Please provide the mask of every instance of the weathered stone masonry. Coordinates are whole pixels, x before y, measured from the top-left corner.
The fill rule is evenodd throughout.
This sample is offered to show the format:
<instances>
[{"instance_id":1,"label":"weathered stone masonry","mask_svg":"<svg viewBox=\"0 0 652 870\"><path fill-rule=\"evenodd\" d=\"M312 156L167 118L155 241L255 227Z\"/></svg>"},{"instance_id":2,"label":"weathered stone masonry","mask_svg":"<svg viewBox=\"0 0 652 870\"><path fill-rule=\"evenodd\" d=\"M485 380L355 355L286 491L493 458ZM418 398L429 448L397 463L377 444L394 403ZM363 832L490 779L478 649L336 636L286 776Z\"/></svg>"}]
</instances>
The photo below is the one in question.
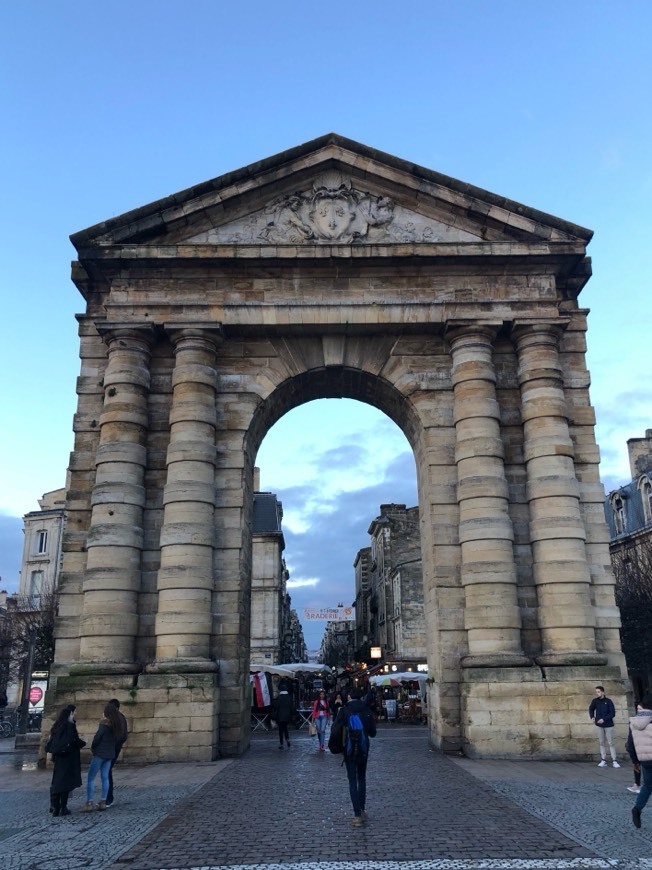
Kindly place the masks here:
<instances>
[{"instance_id":1,"label":"weathered stone masonry","mask_svg":"<svg viewBox=\"0 0 652 870\"><path fill-rule=\"evenodd\" d=\"M429 669L429 721L433 744L479 756L583 757L596 751L586 710L596 682L604 684L626 722L624 675L585 360L586 313L576 300L590 273L586 252L590 231L348 141L332 134L74 235L79 258L72 275L88 306L79 318L81 356L53 685L48 698L49 708L74 700L91 728L107 698L119 696L132 728L126 759L209 759L246 750L249 738L248 680L253 470L258 448L270 426L288 410L311 399L344 396L377 405L401 427L414 449L417 469Z\"/></svg>"}]
</instances>

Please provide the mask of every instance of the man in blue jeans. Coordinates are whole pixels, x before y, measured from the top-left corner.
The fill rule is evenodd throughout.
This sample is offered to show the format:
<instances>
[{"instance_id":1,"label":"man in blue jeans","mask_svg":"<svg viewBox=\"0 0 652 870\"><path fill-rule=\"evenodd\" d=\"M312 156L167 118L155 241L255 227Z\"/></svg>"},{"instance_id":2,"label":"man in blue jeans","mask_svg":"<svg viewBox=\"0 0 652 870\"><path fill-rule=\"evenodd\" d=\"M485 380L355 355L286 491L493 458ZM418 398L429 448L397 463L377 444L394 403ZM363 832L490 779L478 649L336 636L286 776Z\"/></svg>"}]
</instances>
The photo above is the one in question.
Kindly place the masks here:
<instances>
[{"instance_id":1,"label":"man in blue jeans","mask_svg":"<svg viewBox=\"0 0 652 870\"><path fill-rule=\"evenodd\" d=\"M354 714L358 716L361 722L364 735L362 742L363 746L359 750L350 749L347 753L347 743L351 744L348 738L344 743L344 760L348 776L350 795L354 812L352 823L355 828L363 825L366 818L366 772L369 748L369 739L376 736L376 724L372 713L369 707L362 699L363 691L355 687L350 694L350 699L340 712L346 732L350 735L350 720Z\"/></svg>"}]
</instances>

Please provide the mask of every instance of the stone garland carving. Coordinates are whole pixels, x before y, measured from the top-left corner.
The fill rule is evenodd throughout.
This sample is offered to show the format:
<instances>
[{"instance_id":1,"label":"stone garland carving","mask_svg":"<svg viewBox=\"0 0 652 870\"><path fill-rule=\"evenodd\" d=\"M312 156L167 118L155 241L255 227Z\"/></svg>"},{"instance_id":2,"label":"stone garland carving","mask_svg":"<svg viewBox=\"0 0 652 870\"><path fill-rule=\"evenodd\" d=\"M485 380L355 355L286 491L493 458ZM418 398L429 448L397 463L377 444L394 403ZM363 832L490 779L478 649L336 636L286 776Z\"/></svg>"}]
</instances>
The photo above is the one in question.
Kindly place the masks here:
<instances>
[{"instance_id":1,"label":"stone garland carving","mask_svg":"<svg viewBox=\"0 0 652 870\"><path fill-rule=\"evenodd\" d=\"M455 241L474 237L444 225L432 225L424 218L399 207L391 198L357 190L352 185L351 179L336 171L320 174L309 190L296 192L274 199L267 208L239 221L216 228L195 240L217 243L229 242L251 244L343 243L347 244L395 242L402 243Z\"/></svg>"}]
</instances>

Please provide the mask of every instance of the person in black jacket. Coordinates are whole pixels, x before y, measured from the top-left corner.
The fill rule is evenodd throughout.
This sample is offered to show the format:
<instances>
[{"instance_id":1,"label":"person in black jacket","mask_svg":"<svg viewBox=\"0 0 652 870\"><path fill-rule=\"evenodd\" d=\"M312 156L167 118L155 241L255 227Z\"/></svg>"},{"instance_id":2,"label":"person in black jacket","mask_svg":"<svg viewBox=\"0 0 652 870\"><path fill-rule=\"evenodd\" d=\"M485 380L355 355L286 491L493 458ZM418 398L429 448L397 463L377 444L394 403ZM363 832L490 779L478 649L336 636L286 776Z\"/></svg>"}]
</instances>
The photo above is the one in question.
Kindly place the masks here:
<instances>
[{"instance_id":1,"label":"person in black jacket","mask_svg":"<svg viewBox=\"0 0 652 870\"><path fill-rule=\"evenodd\" d=\"M115 756L111 763L108 776L109 780L109 787L107 795L106 804L107 809L113 805L114 797L113 769L117 761L122 748L126 742L128 737L128 729L127 720L120 710L120 701L113 697L107 704L114 706L118 711L122 726L123 731L123 735L120 739L116 741Z\"/></svg>"},{"instance_id":2,"label":"person in black jacket","mask_svg":"<svg viewBox=\"0 0 652 870\"><path fill-rule=\"evenodd\" d=\"M343 729L344 739L344 763L346 767L349 784L350 796L354 812L352 823L354 827L362 826L366 819L366 773L369 749L369 739L376 736L376 723L368 703L368 699L362 700L364 693L361 688L353 688L350 693L350 699L338 715L337 725ZM362 723L366 746L363 751L353 754L347 750L348 740L347 736L350 731L350 720L354 713L358 715Z\"/></svg>"},{"instance_id":3,"label":"person in black jacket","mask_svg":"<svg viewBox=\"0 0 652 870\"><path fill-rule=\"evenodd\" d=\"M116 758L116 745L124 736L122 723L119 712L116 707L108 703L104 709L104 717L100 724L91 744L92 756L87 778L87 800L81 812L89 812L93 810L94 781L98 772L100 772L102 788L101 798L97 806L97 810L105 810L109 786L109 773L111 762Z\"/></svg>"},{"instance_id":4,"label":"person in black jacket","mask_svg":"<svg viewBox=\"0 0 652 870\"><path fill-rule=\"evenodd\" d=\"M46 746L46 751L52 754L54 766L50 792L50 810L55 817L70 815L71 811L67 806L70 793L82 785L80 750L87 743L78 736L75 717L75 706L71 704L63 708L59 713L50 731L50 736Z\"/></svg>"},{"instance_id":5,"label":"person in black jacket","mask_svg":"<svg viewBox=\"0 0 652 870\"><path fill-rule=\"evenodd\" d=\"M279 694L272 707L272 717L277 721L279 740L279 749L283 750L283 740L285 739L288 749L290 746L288 726L295 716L296 708L287 683L283 680L279 685Z\"/></svg>"},{"instance_id":6,"label":"person in black jacket","mask_svg":"<svg viewBox=\"0 0 652 870\"><path fill-rule=\"evenodd\" d=\"M595 695L589 707L589 715L594 722L599 740L601 760L597 766L602 767L607 767L606 752L606 746L608 742L613 768L619 768L613 735L615 710L613 702L605 695L604 686L598 685L595 689Z\"/></svg>"}]
</instances>

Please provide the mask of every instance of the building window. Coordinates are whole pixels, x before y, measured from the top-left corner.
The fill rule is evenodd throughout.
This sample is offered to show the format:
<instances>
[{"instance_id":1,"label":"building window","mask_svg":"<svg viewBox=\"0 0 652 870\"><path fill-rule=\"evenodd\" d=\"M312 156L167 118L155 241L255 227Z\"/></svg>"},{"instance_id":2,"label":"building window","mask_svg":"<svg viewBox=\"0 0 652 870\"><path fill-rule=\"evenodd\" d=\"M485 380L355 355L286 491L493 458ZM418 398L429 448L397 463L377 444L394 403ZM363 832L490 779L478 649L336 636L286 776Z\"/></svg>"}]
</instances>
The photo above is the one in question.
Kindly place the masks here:
<instances>
[{"instance_id":1,"label":"building window","mask_svg":"<svg viewBox=\"0 0 652 870\"><path fill-rule=\"evenodd\" d=\"M640 479L638 486L641 496L644 518L646 524L652 522L652 484L650 480L646 475Z\"/></svg>"},{"instance_id":2,"label":"building window","mask_svg":"<svg viewBox=\"0 0 652 870\"><path fill-rule=\"evenodd\" d=\"M612 500L612 507L615 529L617 535L624 534L627 528L625 508L625 504L623 499L620 495L616 495Z\"/></svg>"},{"instance_id":3,"label":"building window","mask_svg":"<svg viewBox=\"0 0 652 870\"><path fill-rule=\"evenodd\" d=\"M33 598L39 598L42 592L43 578L44 576L43 571L34 571L31 573L30 584L30 590L29 595Z\"/></svg>"},{"instance_id":4,"label":"building window","mask_svg":"<svg viewBox=\"0 0 652 870\"><path fill-rule=\"evenodd\" d=\"M401 613L401 576L399 571L394 577L393 580L394 617L400 617Z\"/></svg>"},{"instance_id":5,"label":"building window","mask_svg":"<svg viewBox=\"0 0 652 870\"><path fill-rule=\"evenodd\" d=\"M39 530L37 534L37 553L42 554L47 552L47 531L43 530Z\"/></svg>"}]
</instances>

